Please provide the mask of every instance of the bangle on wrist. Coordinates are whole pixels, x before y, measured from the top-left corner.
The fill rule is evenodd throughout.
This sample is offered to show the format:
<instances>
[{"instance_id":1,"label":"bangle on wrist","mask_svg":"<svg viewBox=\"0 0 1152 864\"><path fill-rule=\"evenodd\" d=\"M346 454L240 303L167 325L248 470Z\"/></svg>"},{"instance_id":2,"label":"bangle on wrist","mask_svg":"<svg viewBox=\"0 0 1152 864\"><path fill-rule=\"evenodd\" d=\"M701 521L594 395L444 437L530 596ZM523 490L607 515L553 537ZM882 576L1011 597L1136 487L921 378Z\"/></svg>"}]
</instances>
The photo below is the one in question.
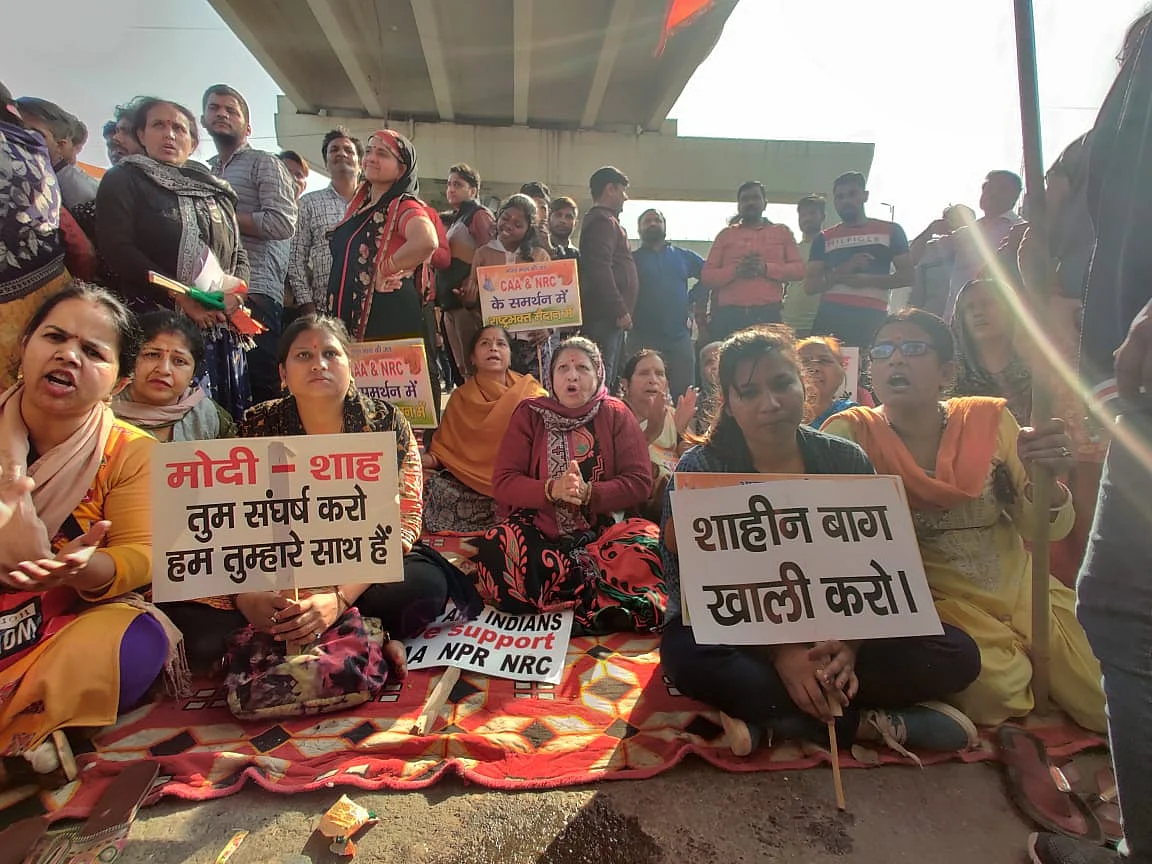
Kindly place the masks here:
<instances>
[{"instance_id":1,"label":"bangle on wrist","mask_svg":"<svg viewBox=\"0 0 1152 864\"><path fill-rule=\"evenodd\" d=\"M349 609L352 605L344 594L341 588L337 588L335 592L338 602L338 613L341 614Z\"/></svg>"}]
</instances>

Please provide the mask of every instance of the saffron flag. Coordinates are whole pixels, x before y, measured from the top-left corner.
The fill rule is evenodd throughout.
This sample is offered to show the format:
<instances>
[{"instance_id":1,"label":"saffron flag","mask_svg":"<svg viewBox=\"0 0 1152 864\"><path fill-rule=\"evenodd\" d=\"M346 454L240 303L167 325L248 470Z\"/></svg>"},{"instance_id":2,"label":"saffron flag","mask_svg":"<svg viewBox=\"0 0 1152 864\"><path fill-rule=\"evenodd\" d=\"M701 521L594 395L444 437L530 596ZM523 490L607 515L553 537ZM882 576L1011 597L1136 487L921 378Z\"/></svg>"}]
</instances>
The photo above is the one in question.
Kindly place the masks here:
<instances>
[{"instance_id":1,"label":"saffron flag","mask_svg":"<svg viewBox=\"0 0 1152 864\"><path fill-rule=\"evenodd\" d=\"M677 31L688 25L694 19L705 12L714 5L715 0L669 0L659 43L655 54L658 58L663 52L668 39Z\"/></svg>"}]
</instances>

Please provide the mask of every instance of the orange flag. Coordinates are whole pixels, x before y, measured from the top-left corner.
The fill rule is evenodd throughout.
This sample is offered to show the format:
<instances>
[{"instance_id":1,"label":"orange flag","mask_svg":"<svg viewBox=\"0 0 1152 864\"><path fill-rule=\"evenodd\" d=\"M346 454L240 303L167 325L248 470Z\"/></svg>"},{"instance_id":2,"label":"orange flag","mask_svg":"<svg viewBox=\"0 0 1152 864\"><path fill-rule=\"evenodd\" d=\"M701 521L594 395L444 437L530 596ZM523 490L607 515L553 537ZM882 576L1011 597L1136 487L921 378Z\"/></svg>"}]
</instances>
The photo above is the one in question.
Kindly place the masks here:
<instances>
[{"instance_id":1,"label":"orange flag","mask_svg":"<svg viewBox=\"0 0 1152 864\"><path fill-rule=\"evenodd\" d=\"M656 51L656 56L659 57L663 52L668 39L678 30L690 24L693 19L705 12L714 5L715 0L669 0L659 44Z\"/></svg>"}]
</instances>

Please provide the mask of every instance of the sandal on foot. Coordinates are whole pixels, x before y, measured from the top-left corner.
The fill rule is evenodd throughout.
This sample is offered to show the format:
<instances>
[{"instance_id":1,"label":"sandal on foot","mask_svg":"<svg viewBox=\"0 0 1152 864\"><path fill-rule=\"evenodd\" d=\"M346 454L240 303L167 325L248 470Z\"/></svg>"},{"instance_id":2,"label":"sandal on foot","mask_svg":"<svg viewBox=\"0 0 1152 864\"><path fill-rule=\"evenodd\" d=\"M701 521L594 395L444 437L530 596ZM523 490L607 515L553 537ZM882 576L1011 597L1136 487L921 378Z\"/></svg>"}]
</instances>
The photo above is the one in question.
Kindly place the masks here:
<instances>
[{"instance_id":1,"label":"sandal on foot","mask_svg":"<svg viewBox=\"0 0 1152 864\"><path fill-rule=\"evenodd\" d=\"M1049 832L1082 840L1099 846L1105 839L1100 823L1085 802L1071 792L1070 787L1062 772L1049 761L1045 745L1037 736L1019 727L1007 725L996 731L995 739L999 756L1004 766L1007 788L1010 798L1023 815Z\"/></svg>"}]
</instances>

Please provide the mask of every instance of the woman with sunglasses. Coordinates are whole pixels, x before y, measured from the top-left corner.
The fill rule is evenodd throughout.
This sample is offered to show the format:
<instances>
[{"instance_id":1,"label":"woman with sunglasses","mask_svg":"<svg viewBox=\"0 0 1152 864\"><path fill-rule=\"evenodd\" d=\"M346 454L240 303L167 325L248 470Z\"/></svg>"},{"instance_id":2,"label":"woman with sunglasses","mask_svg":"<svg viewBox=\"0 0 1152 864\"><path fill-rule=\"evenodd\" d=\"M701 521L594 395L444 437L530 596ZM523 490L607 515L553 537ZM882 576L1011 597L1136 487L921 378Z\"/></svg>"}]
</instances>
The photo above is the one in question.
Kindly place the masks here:
<instances>
[{"instance_id":1,"label":"woman with sunglasses","mask_svg":"<svg viewBox=\"0 0 1152 864\"><path fill-rule=\"evenodd\" d=\"M822 431L858 442L881 474L900 474L905 485L926 573L942 621L968 632L980 649L982 668L979 678L951 701L979 725L996 725L1027 714L1033 709L1031 649L1031 558L1026 546L1039 519L1048 518L1053 540L1066 535L1075 518L1068 489L1058 483L1050 512L1038 513L1033 502L1032 474L1038 465L1060 473L1072 465L1071 443L1060 420L1050 420L1022 430L1002 399L985 397L940 398L952 384L957 365L951 332L942 319L923 310L909 309L889 317L877 333L870 351L873 386L882 404L878 409L856 407L830 418ZM1099 667L1075 614L1075 592L1050 578L1051 688L1054 701L1082 727L1102 733L1106 726Z\"/></svg>"}]
</instances>

